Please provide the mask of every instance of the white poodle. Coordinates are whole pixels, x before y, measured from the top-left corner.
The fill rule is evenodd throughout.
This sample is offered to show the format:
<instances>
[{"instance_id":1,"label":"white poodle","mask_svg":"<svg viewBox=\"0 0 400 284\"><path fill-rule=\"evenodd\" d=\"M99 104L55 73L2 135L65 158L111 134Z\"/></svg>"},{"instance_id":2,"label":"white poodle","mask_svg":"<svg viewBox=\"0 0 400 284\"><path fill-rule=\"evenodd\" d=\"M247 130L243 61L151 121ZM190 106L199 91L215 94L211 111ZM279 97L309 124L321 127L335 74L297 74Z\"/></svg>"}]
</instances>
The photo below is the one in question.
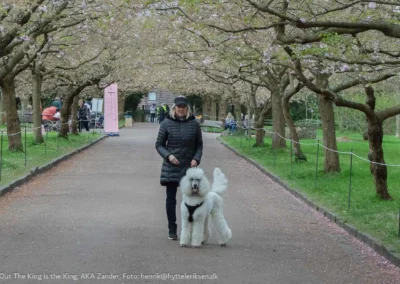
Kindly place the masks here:
<instances>
[{"instance_id":1,"label":"white poodle","mask_svg":"<svg viewBox=\"0 0 400 284\"><path fill-rule=\"evenodd\" d=\"M181 205L182 227L180 242L180 246L186 246L191 242L192 247L200 247L202 243L205 243L211 235L210 224L210 217L217 232L218 243L222 246L226 246L226 243L231 239L232 235L231 231L227 224L223 214L223 200L220 195L227 189L228 184L228 180L219 168L215 168L213 175L213 183L211 187L209 182L202 169L198 168L190 168L180 182L180 188L183 195L183 199Z\"/></svg>"}]
</instances>

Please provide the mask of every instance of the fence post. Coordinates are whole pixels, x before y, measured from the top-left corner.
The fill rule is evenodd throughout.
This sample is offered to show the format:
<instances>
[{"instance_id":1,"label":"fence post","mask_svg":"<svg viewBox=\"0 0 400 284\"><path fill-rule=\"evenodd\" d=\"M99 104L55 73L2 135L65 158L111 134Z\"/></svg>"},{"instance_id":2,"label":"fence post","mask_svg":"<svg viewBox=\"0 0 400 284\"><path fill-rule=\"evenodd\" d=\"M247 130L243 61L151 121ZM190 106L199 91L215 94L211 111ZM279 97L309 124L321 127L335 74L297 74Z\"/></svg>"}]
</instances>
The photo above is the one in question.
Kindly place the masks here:
<instances>
[{"instance_id":1,"label":"fence post","mask_svg":"<svg viewBox=\"0 0 400 284\"><path fill-rule=\"evenodd\" d=\"M25 135L25 139L24 144L25 144L24 146L25 150L24 148L25 152L24 150L25 154L24 156L25 162L25 169L27 165L27 135L26 124L24 128Z\"/></svg>"},{"instance_id":2,"label":"fence post","mask_svg":"<svg viewBox=\"0 0 400 284\"><path fill-rule=\"evenodd\" d=\"M291 170L291 175L293 172L292 173L293 164L293 142L294 141L290 140L290 154Z\"/></svg>"},{"instance_id":3,"label":"fence post","mask_svg":"<svg viewBox=\"0 0 400 284\"><path fill-rule=\"evenodd\" d=\"M250 141L251 137L249 137L248 141L248 145L249 155L251 151L250 148L250 144L251 142Z\"/></svg>"},{"instance_id":4,"label":"fence post","mask_svg":"<svg viewBox=\"0 0 400 284\"><path fill-rule=\"evenodd\" d=\"M348 211L350 210L351 198L351 194L352 178L352 161L353 153L353 149L351 149L350 165L350 169L349 186L348 203Z\"/></svg>"},{"instance_id":5,"label":"fence post","mask_svg":"<svg viewBox=\"0 0 400 284\"><path fill-rule=\"evenodd\" d=\"M262 135L263 139L262 142L262 146L264 146L265 134L265 130L263 127L262 131Z\"/></svg>"},{"instance_id":6,"label":"fence post","mask_svg":"<svg viewBox=\"0 0 400 284\"><path fill-rule=\"evenodd\" d=\"M399 240L400 238L400 205L399 208L399 216L398 214L399 220L399 229L398 234Z\"/></svg>"},{"instance_id":7,"label":"fence post","mask_svg":"<svg viewBox=\"0 0 400 284\"><path fill-rule=\"evenodd\" d=\"M316 165L315 180L315 184L314 188L316 189L317 180L318 168L319 151L319 140L317 140L317 146L316 161Z\"/></svg>"}]
</instances>

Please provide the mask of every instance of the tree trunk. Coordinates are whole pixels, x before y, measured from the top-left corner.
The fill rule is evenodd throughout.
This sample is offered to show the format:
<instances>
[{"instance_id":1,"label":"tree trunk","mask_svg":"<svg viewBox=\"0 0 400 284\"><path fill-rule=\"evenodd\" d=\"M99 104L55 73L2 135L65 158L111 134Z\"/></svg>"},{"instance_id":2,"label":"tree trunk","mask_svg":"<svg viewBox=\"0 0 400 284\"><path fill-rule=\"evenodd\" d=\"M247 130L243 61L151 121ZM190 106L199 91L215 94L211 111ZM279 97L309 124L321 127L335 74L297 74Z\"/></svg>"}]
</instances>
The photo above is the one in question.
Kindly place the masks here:
<instances>
[{"instance_id":1,"label":"tree trunk","mask_svg":"<svg viewBox=\"0 0 400 284\"><path fill-rule=\"evenodd\" d=\"M327 99L323 96L318 96L319 110L321 118L322 127L323 135L323 145L327 148L332 150L324 149L325 158L324 165L324 169L326 173L340 172L340 168L339 155L336 151L337 151L337 144L335 130L334 111L333 106L333 102ZM328 88L328 80L329 76L325 74L318 74L316 77L316 82L318 87L324 89Z\"/></svg>"},{"instance_id":2,"label":"tree trunk","mask_svg":"<svg viewBox=\"0 0 400 284\"><path fill-rule=\"evenodd\" d=\"M253 127L255 126L251 123L251 116L253 112L253 109L250 105L247 109L247 114L246 112L245 118L245 120L247 116L247 122L248 120L247 124L249 124L246 126L250 128L250 129L247 130L247 135L250 139L251 137L251 129ZM242 128L243 126L243 132L244 130L246 134L246 131L244 129L245 126L244 121L241 123Z\"/></svg>"},{"instance_id":3,"label":"tree trunk","mask_svg":"<svg viewBox=\"0 0 400 284\"><path fill-rule=\"evenodd\" d=\"M220 97L219 104L219 109L218 120L221 121L226 118L227 103L225 98L223 96L221 99Z\"/></svg>"},{"instance_id":4,"label":"tree trunk","mask_svg":"<svg viewBox=\"0 0 400 284\"><path fill-rule=\"evenodd\" d=\"M382 123L377 117L373 117L368 119L368 127L369 147L368 160L375 162L375 163L370 163L370 171L374 178L375 184L376 192L379 197L383 199L388 200L392 199L388 191L387 184L387 169L386 165L379 165L385 164L383 148L382 149L383 134L383 130ZM380 164L375 164L376 163L380 163Z\"/></svg>"},{"instance_id":5,"label":"tree trunk","mask_svg":"<svg viewBox=\"0 0 400 284\"><path fill-rule=\"evenodd\" d=\"M204 119L208 119L207 116L208 115L207 108L207 97L203 97L202 108L202 115Z\"/></svg>"},{"instance_id":6,"label":"tree trunk","mask_svg":"<svg viewBox=\"0 0 400 284\"><path fill-rule=\"evenodd\" d=\"M289 104L290 97L288 96L283 96L282 102L283 106L283 111L286 123L289 129L290 133L290 139L294 141L293 145L294 149L294 153L296 157L301 158L299 157L304 157L304 154L302 152L301 147L299 141L299 137L294 123L292 118L290 114L290 102Z\"/></svg>"},{"instance_id":7,"label":"tree trunk","mask_svg":"<svg viewBox=\"0 0 400 284\"><path fill-rule=\"evenodd\" d=\"M263 130L257 129L256 132L256 141L255 146L262 146L263 144L263 143L265 136L265 132ZM262 124L258 123L256 123L255 126L255 128L262 128L263 126L263 122Z\"/></svg>"},{"instance_id":8,"label":"tree trunk","mask_svg":"<svg viewBox=\"0 0 400 284\"><path fill-rule=\"evenodd\" d=\"M399 138L400 138L400 115L396 115L396 137Z\"/></svg>"},{"instance_id":9,"label":"tree trunk","mask_svg":"<svg viewBox=\"0 0 400 284\"><path fill-rule=\"evenodd\" d=\"M4 97L2 93L1 88L0 89L0 125L3 125L4 119L5 116L3 115L5 114L3 104L3 97Z\"/></svg>"},{"instance_id":10,"label":"tree trunk","mask_svg":"<svg viewBox=\"0 0 400 284\"><path fill-rule=\"evenodd\" d=\"M239 102L234 102L234 114L233 114L237 123L241 123L242 119L241 121L241 103Z\"/></svg>"},{"instance_id":11,"label":"tree trunk","mask_svg":"<svg viewBox=\"0 0 400 284\"><path fill-rule=\"evenodd\" d=\"M278 90L276 91L271 92L272 114L273 124L273 131L275 134L273 135L272 146L273 149L281 148L285 148L286 146L286 140L281 137L285 137L285 122L282 105L281 93Z\"/></svg>"},{"instance_id":12,"label":"tree trunk","mask_svg":"<svg viewBox=\"0 0 400 284\"><path fill-rule=\"evenodd\" d=\"M210 113L211 118L210 119L215 121L217 119L216 115L217 116L216 100L212 98L211 101L211 115Z\"/></svg>"},{"instance_id":13,"label":"tree trunk","mask_svg":"<svg viewBox=\"0 0 400 284\"><path fill-rule=\"evenodd\" d=\"M71 109L71 113L72 125L71 130L72 134L77 135L79 134L78 129L78 118L77 114L78 110L78 106L79 96L75 96Z\"/></svg>"},{"instance_id":14,"label":"tree trunk","mask_svg":"<svg viewBox=\"0 0 400 284\"><path fill-rule=\"evenodd\" d=\"M40 144L44 142L42 134L42 128L41 130L42 122L42 117L40 108L41 96L42 83L43 79L40 73L33 71L32 77L33 87L33 96L32 100L33 104L32 106L33 110L33 118L34 138L34 142L38 144Z\"/></svg>"},{"instance_id":15,"label":"tree trunk","mask_svg":"<svg viewBox=\"0 0 400 284\"><path fill-rule=\"evenodd\" d=\"M257 88L256 90L253 86L251 86L250 99L247 116L248 120L248 126L249 128L247 132L247 135L249 139L251 138L252 134L251 135L252 131L251 128L255 128L255 126L252 119L254 113L255 120L254 118L254 122L257 122L259 118L261 113L261 110L258 106L257 108L256 92ZM257 137L256 139L256 146L259 146L259 144L257 144Z\"/></svg>"},{"instance_id":16,"label":"tree trunk","mask_svg":"<svg viewBox=\"0 0 400 284\"><path fill-rule=\"evenodd\" d=\"M262 146L263 144L264 139L265 135L264 131L262 129L264 126L264 117L260 108L258 107L257 106L254 110L255 120L254 118L255 123L254 124L254 128L257 129L255 133L256 139L255 146ZM251 130L248 131L251 132Z\"/></svg>"},{"instance_id":17,"label":"tree trunk","mask_svg":"<svg viewBox=\"0 0 400 284\"><path fill-rule=\"evenodd\" d=\"M396 115L396 137L399 138L400 138L400 115ZM396 96L397 104L400 104L400 96L398 93Z\"/></svg>"},{"instance_id":18,"label":"tree trunk","mask_svg":"<svg viewBox=\"0 0 400 284\"><path fill-rule=\"evenodd\" d=\"M71 92L69 92L65 98L65 99L60 112L61 116L61 126L59 134L59 137L66 138L68 137L69 128L68 123L69 118L71 111L71 107L73 103L74 99L79 93Z\"/></svg>"},{"instance_id":19,"label":"tree trunk","mask_svg":"<svg viewBox=\"0 0 400 284\"><path fill-rule=\"evenodd\" d=\"M7 131L9 143L9 151L23 151L21 130L20 125L16 104L16 99L15 84L14 80L4 80L0 81L0 85L2 90L3 96L4 107L7 111L6 113Z\"/></svg>"}]
</instances>

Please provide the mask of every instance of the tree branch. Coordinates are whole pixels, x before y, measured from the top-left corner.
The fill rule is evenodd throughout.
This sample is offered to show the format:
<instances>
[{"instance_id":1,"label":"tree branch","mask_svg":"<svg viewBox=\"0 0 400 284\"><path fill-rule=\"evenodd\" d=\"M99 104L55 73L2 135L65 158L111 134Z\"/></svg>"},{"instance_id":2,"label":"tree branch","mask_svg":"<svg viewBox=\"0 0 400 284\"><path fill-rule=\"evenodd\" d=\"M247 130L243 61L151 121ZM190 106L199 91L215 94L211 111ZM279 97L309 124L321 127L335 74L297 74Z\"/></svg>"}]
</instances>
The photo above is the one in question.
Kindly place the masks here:
<instances>
[{"instance_id":1,"label":"tree branch","mask_svg":"<svg viewBox=\"0 0 400 284\"><path fill-rule=\"evenodd\" d=\"M368 83L378 83L378 82L386 80L392 77L397 76L397 74L382 74L378 76L367 80L368 79L363 80L358 78L348 82L346 82L333 88L331 88L332 92L337 93L350 88L361 84L365 82Z\"/></svg>"}]
</instances>

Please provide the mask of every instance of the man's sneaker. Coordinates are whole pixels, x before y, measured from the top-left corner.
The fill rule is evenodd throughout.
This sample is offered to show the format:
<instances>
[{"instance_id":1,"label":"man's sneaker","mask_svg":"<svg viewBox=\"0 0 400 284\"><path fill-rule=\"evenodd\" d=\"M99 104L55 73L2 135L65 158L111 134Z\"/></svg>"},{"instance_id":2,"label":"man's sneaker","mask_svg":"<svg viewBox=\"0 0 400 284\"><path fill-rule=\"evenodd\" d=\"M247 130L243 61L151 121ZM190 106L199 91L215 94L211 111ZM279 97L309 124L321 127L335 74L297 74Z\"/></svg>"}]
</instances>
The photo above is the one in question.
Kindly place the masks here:
<instances>
[{"instance_id":1,"label":"man's sneaker","mask_svg":"<svg viewBox=\"0 0 400 284\"><path fill-rule=\"evenodd\" d=\"M177 240L178 238L177 234L174 232L170 232L168 238L168 239L173 240Z\"/></svg>"}]
</instances>

